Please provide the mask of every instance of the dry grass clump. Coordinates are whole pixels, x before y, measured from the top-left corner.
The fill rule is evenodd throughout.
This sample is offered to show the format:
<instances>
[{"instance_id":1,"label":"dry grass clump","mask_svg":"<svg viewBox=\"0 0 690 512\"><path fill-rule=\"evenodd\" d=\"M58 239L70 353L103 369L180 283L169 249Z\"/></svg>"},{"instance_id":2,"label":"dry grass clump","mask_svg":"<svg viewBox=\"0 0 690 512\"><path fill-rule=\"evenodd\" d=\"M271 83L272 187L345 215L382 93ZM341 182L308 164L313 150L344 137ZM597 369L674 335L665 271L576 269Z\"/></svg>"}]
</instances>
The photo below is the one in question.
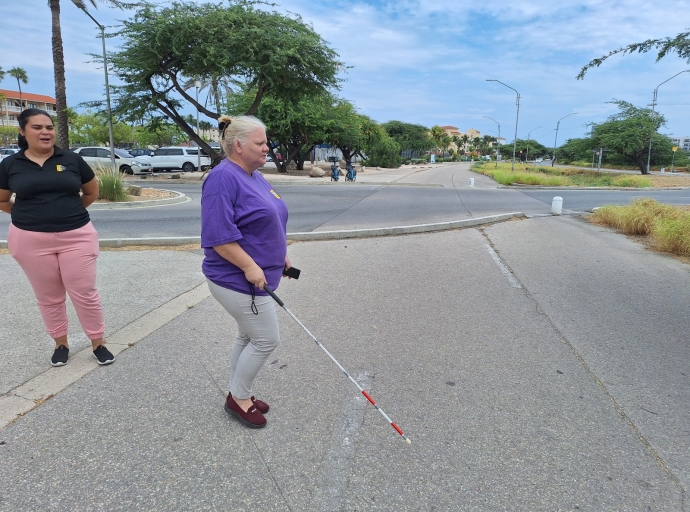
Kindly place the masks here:
<instances>
[{"instance_id":1,"label":"dry grass clump","mask_svg":"<svg viewBox=\"0 0 690 512\"><path fill-rule=\"evenodd\" d=\"M625 234L648 236L653 248L660 251L686 257L690 256L690 211L683 208L660 203L652 199L646 198L640 198L625 206L607 206L597 209L590 218L591 222L616 228Z\"/></svg>"}]
</instances>

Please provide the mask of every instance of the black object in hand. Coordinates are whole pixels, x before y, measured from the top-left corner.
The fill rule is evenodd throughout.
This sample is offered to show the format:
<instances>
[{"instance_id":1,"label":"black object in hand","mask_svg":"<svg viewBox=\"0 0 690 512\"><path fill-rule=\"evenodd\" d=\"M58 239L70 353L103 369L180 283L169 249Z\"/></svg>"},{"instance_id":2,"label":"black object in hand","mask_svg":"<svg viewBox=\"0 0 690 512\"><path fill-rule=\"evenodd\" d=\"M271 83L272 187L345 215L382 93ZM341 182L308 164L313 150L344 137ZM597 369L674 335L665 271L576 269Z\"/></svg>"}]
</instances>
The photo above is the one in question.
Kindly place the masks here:
<instances>
[{"instance_id":1,"label":"black object in hand","mask_svg":"<svg viewBox=\"0 0 690 512\"><path fill-rule=\"evenodd\" d=\"M288 268L290 269L284 269L282 275L286 277L289 277L294 279L298 279L301 273L300 269L293 267Z\"/></svg>"}]
</instances>

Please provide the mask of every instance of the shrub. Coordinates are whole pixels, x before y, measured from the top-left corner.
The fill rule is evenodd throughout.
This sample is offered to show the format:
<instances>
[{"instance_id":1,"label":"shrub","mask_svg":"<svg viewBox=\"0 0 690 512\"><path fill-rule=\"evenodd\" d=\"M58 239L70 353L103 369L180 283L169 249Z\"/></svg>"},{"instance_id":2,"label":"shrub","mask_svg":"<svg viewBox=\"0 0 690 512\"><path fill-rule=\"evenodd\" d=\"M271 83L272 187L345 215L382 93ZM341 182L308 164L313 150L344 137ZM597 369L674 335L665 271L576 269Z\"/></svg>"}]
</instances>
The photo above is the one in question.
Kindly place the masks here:
<instances>
[{"instance_id":1,"label":"shrub","mask_svg":"<svg viewBox=\"0 0 690 512\"><path fill-rule=\"evenodd\" d=\"M113 173L111 169L105 168L99 168L95 171L99 187L99 199L118 202L122 202L128 199L124 186L121 173Z\"/></svg>"}]
</instances>

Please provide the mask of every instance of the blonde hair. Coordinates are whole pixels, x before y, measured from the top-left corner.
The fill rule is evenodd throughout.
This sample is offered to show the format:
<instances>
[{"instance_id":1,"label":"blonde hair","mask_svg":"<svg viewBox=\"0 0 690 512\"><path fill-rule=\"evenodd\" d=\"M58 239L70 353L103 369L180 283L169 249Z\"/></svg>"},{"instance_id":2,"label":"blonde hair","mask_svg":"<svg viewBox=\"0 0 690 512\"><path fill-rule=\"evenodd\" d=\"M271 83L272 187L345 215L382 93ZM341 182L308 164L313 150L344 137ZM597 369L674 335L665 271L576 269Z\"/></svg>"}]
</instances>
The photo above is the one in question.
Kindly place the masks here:
<instances>
[{"instance_id":1,"label":"blonde hair","mask_svg":"<svg viewBox=\"0 0 690 512\"><path fill-rule=\"evenodd\" d=\"M234 142L236 140L245 145L249 133L259 128L266 130L266 126L257 118L253 116L245 115L243 116L222 116L218 119L219 125L219 129L221 136L221 144L226 155L229 155Z\"/></svg>"}]
</instances>

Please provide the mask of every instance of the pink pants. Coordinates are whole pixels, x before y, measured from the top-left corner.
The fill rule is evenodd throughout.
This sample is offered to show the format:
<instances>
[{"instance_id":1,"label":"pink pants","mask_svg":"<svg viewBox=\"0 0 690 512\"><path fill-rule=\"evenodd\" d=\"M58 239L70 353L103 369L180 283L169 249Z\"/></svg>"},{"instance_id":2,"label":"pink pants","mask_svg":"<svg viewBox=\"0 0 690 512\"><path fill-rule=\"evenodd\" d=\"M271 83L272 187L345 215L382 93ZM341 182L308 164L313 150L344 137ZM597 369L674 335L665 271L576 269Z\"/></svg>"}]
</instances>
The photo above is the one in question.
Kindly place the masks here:
<instances>
[{"instance_id":1,"label":"pink pants","mask_svg":"<svg viewBox=\"0 0 690 512\"><path fill-rule=\"evenodd\" d=\"M68 329L68 321L65 300L68 292L82 327L89 339L95 340L103 337L105 330L103 313L96 285L96 267L99 250L98 234L90 222L79 229L64 232L48 233L22 230L10 223L8 235L8 247L11 254L21 267L29 280L35 294L46 329L51 337L56 338L67 335Z\"/></svg>"}]
</instances>

